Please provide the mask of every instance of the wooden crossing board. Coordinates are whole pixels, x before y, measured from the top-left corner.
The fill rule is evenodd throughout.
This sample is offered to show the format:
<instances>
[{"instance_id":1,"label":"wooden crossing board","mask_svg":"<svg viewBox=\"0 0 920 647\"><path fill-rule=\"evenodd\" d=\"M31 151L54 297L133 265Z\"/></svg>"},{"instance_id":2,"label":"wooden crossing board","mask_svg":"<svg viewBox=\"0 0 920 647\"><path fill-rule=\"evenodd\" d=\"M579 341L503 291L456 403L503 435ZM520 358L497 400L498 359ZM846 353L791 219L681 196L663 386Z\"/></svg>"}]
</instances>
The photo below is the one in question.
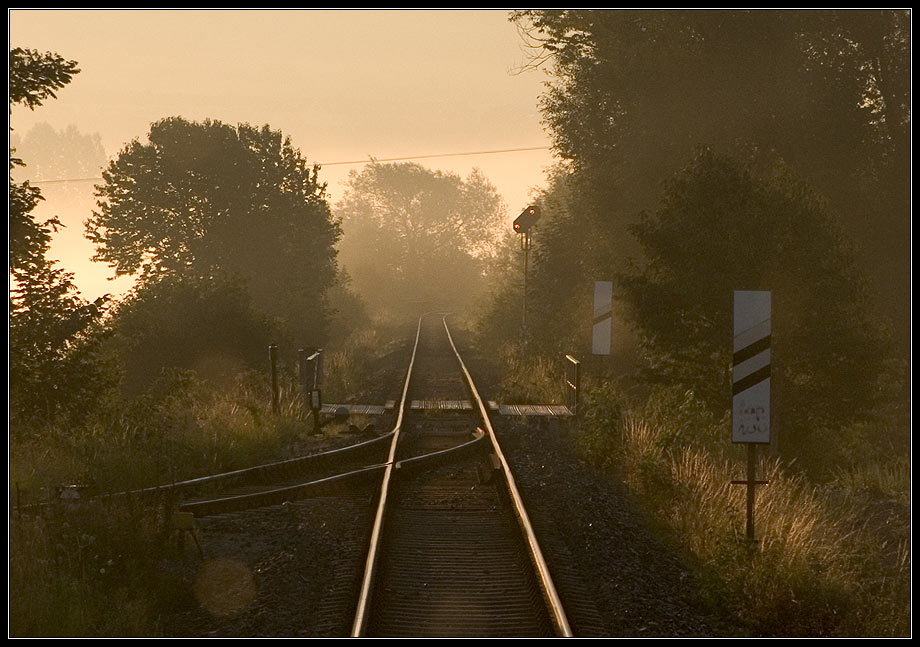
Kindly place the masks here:
<instances>
[{"instance_id":1,"label":"wooden crossing board","mask_svg":"<svg viewBox=\"0 0 920 647\"><path fill-rule=\"evenodd\" d=\"M383 415L387 409L387 407L379 405L353 404L326 404L321 409L322 413L331 415L335 414L336 410L343 407L347 409L350 415Z\"/></svg>"},{"instance_id":2,"label":"wooden crossing board","mask_svg":"<svg viewBox=\"0 0 920 647\"><path fill-rule=\"evenodd\" d=\"M572 413L565 405L511 404L499 404L490 400L488 408L504 416L533 416L556 417L572 417ZM333 415L338 408L343 407L347 409L350 415L381 415L395 407L394 401L389 401L384 405L348 404L324 404L321 413ZM473 409L472 402L465 400L414 400L409 404L412 410L464 411Z\"/></svg>"},{"instance_id":3,"label":"wooden crossing board","mask_svg":"<svg viewBox=\"0 0 920 647\"><path fill-rule=\"evenodd\" d=\"M410 404L411 410L473 410L472 402L465 400L413 400Z\"/></svg>"},{"instance_id":4,"label":"wooden crossing board","mask_svg":"<svg viewBox=\"0 0 920 647\"><path fill-rule=\"evenodd\" d=\"M558 417L570 417L574 414L564 405L545 405L523 404L498 404L497 409L502 416L535 416Z\"/></svg>"}]
</instances>

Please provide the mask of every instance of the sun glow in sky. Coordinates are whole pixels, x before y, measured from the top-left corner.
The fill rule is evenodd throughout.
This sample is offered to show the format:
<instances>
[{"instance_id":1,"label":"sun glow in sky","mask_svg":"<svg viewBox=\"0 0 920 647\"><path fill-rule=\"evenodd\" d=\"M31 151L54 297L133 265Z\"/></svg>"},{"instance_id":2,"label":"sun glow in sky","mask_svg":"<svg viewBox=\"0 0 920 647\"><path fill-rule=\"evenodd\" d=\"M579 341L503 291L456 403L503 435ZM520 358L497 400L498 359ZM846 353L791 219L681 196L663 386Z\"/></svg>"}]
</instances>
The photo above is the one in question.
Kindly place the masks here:
<instances>
[{"instance_id":1,"label":"sun glow in sky","mask_svg":"<svg viewBox=\"0 0 920 647\"><path fill-rule=\"evenodd\" d=\"M15 10L9 10L9 46L53 52L78 63L81 72L51 100L33 111L18 105L10 114L10 124L21 138L43 121L60 131L72 125L83 135L98 133L107 156L113 157L132 139L145 139L151 123L168 116L268 126L284 133L309 161L324 164L319 177L328 184L333 204L342 197L344 180L362 165L337 164L344 161L431 156L416 160L425 167L466 176L477 166L507 202L509 223L529 201L533 189L544 184L546 170L553 162L537 103L547 77L542 71L519 71L527 61L527 49L505 10L422 11L316 10ZM85 299L128 289L130 280L107 281L113 272L103 264L89 262L93 246L83 238L83 223L93 207L93 182L70 183L81 198L56 205L54 187L40 184L47 199L35 213L40 220L57 214L67 227L54 237L51 255L73 273ZM29 150L16 150L28 167L14 174L15 180L28 179ZM520 149L538 150L445 157L441 154Z\"/></svg>"}]
</instances>

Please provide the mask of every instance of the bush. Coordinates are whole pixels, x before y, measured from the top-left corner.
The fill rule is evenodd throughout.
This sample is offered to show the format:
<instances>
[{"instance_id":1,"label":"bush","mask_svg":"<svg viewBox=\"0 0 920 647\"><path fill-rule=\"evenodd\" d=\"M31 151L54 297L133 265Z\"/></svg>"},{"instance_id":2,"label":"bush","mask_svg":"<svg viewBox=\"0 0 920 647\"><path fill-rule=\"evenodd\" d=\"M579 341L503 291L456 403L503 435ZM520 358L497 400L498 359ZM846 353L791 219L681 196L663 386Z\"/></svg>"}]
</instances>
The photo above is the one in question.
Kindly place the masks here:
<instances>
[{"instance_id":1,"label":"bush","mask_svg":"<svg viewBox=\"0 0 920 647\"><path fill-rule=\"evenodd\" d=\"M200 377L214 381L224 380L230 384L236 374L247 369L265 368L268 347L278 336L276 327L267 319L253 310L250 299L240 285L232 281L203 281L188 279L166 278L157 283L149 283L137 289L131 298L120 304L113 323L115 334L109 351L116 357L123 371L122 389L126 396L134 397L146 390L163 369L193 369Z\"/></svg>"},{"instance_id":2,"label":"bush","mask_svg":"<svg viewBox=\"0 0 920 647\"><path fill-rule=\"evenodd\" d=\"M639 411L639 417L657 430L656 443L663 449L671 451L690 446L701 448L723 454L730 445L730 412L726 412L720 419L697 395L692 389L677 385L655 387Z\"/></svg>"},{"instance_id":3,"label":"bush","mask_svg":"<svg viewBox=\"0 0 920 647\"><path fill-rule=\"evenodd\" d=\"M837 427L865 417L876 403L876 378L882 374L887 344L872 314L866 280L857 272L852 248L820 197L781 168L763 177L733 160L703 149L684 170L669 180L658 212L644 214L631 229L646 253L646 265L618 276L618 285L633 322L641 336L652 382L690 385L702 401L719 413L731 402L730 382L732 315L732 295L735 290L769 290L773 293L771 390L775 408L783 413L774 420L784 455L793 459L815 428Z\"/></svg>"},{"instance_id":4,"label":"bush","mask_svg":"<svg viewBox=\"0 0 920 647\"><path fill-rule=\"evenodd\" d=\"M622 458L624 447L624 415L625 399L613 382L603 382L584 389L580 407L583 413L578 424L578 437L580 445L595 464L609 467L618 463Z\"/></svg>"}]
</instances>

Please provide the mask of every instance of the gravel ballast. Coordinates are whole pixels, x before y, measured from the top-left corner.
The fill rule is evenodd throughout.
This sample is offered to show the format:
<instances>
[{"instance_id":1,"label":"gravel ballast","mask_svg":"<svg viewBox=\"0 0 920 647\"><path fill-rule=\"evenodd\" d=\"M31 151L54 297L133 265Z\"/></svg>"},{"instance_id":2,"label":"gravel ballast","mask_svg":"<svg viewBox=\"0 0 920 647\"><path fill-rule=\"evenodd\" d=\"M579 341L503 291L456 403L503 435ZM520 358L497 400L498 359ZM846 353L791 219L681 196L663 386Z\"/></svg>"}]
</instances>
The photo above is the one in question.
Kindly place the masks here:
<instances>
[{"instance_id":1,"label":"gravel ballast","mask_svg":"<svg viewBox=\"0 0 920 647\"><path fill-rule=\"evenodd\" d=\"M571 438L576 429L565 422L553 423L505 418L492 420L561 595L576 637L686 637L719 635L701 606L692 572L676 551L656 536L617 476L596 469L578 456ZM373 492L354 492L346 496L311 499L254 511L196 521L205 560L198 559L194 545L188 545L183 561L163 566L176 569L195 593L195 603L164 620L164 630L168 636L217 637L347 637L372 513ZM398 399L399 375L405 372L406 352L392 352L376 375L389 377L392 386L370 388L373 399ZM484 399L497 399L495 367L475 359L466 361Z\"/></svg>"}]
</instances>

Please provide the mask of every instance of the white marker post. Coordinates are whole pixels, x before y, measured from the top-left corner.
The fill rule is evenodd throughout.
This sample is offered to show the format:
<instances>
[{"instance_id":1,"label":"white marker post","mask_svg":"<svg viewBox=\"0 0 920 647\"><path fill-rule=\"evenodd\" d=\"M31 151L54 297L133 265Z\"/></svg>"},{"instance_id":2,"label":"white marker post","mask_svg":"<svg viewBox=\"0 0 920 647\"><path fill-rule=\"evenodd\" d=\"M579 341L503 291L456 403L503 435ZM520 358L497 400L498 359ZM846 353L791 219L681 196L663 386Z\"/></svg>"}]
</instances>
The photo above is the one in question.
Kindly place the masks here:
<instances>
[{"instance_id":1,"label":"white marker post","mask_svg":"<svg viewBox=\"0 0 920 647\"><path fill-rule=\"evenodd\" d=\"M612 314L612 298L613 292L612 281L596 281L594 291L594 304L592 338L592 355L609 355L611 348Z\"/></svg>"},{"instance_id":2,"label":"white marker post","mask_svg":"<svg viewBox=\"0 0 920 647\"><path fill-rule=\"evenodd\" d=\"M748 460L747 481L732 481L732 484L747 484L747 538L753 544L755 540L754 533L754 502L755 486L767 481L755 481L756 459L756 445L770 443L771 306L771 291L734 291L734 326L732 388L732 442L747 444Z\"/></svg>"},{"instance_id":3,"label":"white marker post","mask_svg":"<svg viewBox=\"0 0 920 647\"><path fill-rule=\"evenodd\" d=\"M739 443L769 444L770 439L771 293L767 291L734 291L734 329L732 387L733 400L732 431L732 442Z\"/></svg>"}]
</instances>

